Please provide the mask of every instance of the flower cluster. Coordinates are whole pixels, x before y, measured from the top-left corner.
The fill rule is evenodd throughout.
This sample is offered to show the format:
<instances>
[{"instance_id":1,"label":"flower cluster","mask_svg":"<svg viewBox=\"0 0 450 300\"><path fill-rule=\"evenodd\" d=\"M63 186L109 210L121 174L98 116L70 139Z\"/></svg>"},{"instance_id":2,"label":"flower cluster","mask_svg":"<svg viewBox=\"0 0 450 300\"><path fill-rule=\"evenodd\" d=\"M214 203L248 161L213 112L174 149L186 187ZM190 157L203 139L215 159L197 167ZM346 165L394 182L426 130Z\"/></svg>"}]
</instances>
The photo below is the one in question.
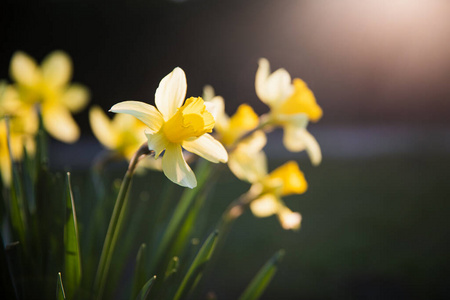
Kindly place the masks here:
<instances>
[{"instance_id":1,"label":"flower cluster","mask_svg":"<svg viewBox=\"0 0 450 300\"><path fill-rule=\"evenodd\" d=\"M322 117L322 110L316 102L314 95L305 82L297 78L291 81L289 73L284 68L271 73L269 62L265 59L260 59L255 81L256 93L262 102L269 106L270 112L259 117L248 103L240 105L232 117L225 114L225 100L220 96L216 96L212 87L206 86L204 93L205 102L201 97L191 97L185 100L187 85L184 70L176 68L162 80L155 94L156 107L139 101L129 101L121 102L113 106L110 111L134 116L147 126L145 132L149 149L155 151L155 159L162 155L162 168L166 176L172 181L182 186L194 188L197 184L195 175L185 160L182 149L203 157L212 162L228 162L231 171L239 178L252 184L249 193L251 210L258 218L277 214L284 229L299 229L301 217L299 213L293 212L282 201L283 196L305 193L308 184L295 161L291 161L268 174L267 167L267 158L263 151L266 141L265 133L281 126L284 131L283 142L287 149L294 152L306 150L313 164L318 165L322 159L319 144L306 128L309 121L316 122ZM116 134L112 133L102 138L99 131L110 132L110 125L100 119L104 117L99 115L96 121L91 121L94 131L102 143L108 147L119 151L128 147L126 139L122 139L122 144L117 144Z\"/></svg>"},{"instance_id":2,"label":"flower cluster","mask_svg":"<svg viewBox=\"0 0 450 300\"><path fill-rule=\"evenodd\" d=\"M39 120L38 115L40 114L45 128L54 138L67 143L73 143L79 138L80 132L78 126L70 114L81 111L87 104L89 99L89 91L81 84L69 84L72 76L72 63L70 57L62 51L55 51L49 54L39 66L34 59L23 52L19 51L12 56L10 67L10 74L14 84L8 84L4 81L0 83L0 155L2 179L5 185L9 185L11 174L11 162L22 158L24 148L30 153L34 153L34 137L37 133Z\"/></svg>"}]
</instances>

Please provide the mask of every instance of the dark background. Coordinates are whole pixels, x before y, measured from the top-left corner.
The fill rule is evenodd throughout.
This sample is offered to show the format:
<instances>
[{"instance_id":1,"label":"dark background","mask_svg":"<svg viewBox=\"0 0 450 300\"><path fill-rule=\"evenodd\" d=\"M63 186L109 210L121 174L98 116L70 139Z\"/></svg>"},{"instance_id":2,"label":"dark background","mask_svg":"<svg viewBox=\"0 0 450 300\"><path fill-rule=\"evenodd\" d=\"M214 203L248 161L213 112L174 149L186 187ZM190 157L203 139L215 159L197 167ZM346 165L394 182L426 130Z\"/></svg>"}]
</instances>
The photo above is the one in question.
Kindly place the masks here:
<instances>
[{"instance_id":1,"label":"dark background","mask_svg":"<svg viewBox=\"0 0 450 300\"><path fill-rule=\"evenodd\" d=\"M287 255L263 299L318 299L339 298L376 299L447 298L450 264L449 251L450 171L450 3L446 1L348 1L236 1L199 0L195 1L71 1L57 0L26 3L22 1L4 1L0 10L0 78L7 79L10 59L15 50L23 50L39 61L54 49L62 49L71 55L74 65L74 81L85 84L91 91L91 104L99 104L105 109L122 100L140 100L153 103L153 96L160 79L178 65L186 71L189 97L201 95L204 84L210 84L225 98L228 113L232 114L240 103L247 102L260 114L268 111L254 93L254 77L259 57L268 57L274 70L284 66L292 76L304 79L313 91L324 112L323 120L309 127L322 146L324 157L321 167L313 168L304 155L289 154L280 146L280 134L275 132L267 148L274 168L288 158L297 158L311 186L306 195L286 199L288 205L303 214L302 229L297 233L282 231L275 218L255 219L248 213L236 223L223 254L226 258L212 275L208 289L214 290L220 299L233 299L240 293L261 264L280 248L286 249ZM100 148L90 132L87 110L75 116L84 134L74 146L52 143L54 165L81 168L89 164ZM217 192L218 214L228 201L249 187L232 179L219 184Z\"/></svg>"}]
</instances>

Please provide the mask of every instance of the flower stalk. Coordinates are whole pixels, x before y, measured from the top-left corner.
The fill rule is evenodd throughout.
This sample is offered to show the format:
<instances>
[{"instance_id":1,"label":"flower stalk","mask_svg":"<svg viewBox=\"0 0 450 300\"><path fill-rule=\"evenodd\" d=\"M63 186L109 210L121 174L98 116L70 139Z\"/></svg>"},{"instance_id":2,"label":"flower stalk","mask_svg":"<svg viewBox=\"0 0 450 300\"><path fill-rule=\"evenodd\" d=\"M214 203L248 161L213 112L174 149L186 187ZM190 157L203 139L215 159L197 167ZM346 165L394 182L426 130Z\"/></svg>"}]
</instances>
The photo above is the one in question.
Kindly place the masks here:
<instances>
[{"instance_id":1,"label":"flower stalk","mask_svg":"<svg viewBox=\"0 0 450 300\"><path fill-rule=\"evenodd\" d=\"M126 213L128 202L128 198L127 196L133 174L139 161L143 158L149 155L154 155L154 151L149 149L147 143L144 143L138 150L131 159L128 168L121 185L108 228L103 247L99 263L95 280L94 287L97 295L97 299L102 299L107 278L112 258L123 223Z\"/></svg>"}]
</instances>

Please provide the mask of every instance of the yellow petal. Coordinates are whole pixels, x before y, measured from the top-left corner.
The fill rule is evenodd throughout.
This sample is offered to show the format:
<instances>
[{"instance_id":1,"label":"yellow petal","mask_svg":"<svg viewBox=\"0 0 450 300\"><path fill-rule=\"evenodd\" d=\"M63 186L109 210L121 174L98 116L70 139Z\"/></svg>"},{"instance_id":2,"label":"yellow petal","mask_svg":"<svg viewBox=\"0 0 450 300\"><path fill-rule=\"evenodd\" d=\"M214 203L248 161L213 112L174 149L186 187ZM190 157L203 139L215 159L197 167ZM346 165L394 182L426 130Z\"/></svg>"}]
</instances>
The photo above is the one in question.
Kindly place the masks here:
<instances>
[{"instance_id":1,"label":"yellow petal","mask_svg":"<svg viewBox=\"0 0 450 300\"><path fill-rule=\"evenodd\" d=\"M184 72L181 68L177 67L170 73L163 78L160 83L156 91L155 96L155 102L156 106L163 116L164 120L168 120L176 113L178 108L182 106L184 99L185 101L187 86L186 77Z\"/></svg>"},{"instance_id":2,"label":"yellow petal","mask_svg":"<svg viewBox=\"0 0 450 300\"><path fill-rule=\"evenodd\" d=\"M195 176L193 172L188 165L184 159L182 152L181 146L177 144L169 144L166 148L162 161L162 166L164 174L173 182L185 187L192 188L196 187L197 183Z\"/></svg>"},{"instance_id":3,"label":"yellow petal","mask_svg":"<svg viewBox=\"0 0 450 300\"><path fill-rule=\"evenodd\" d=\"M279 201L275 195L271 194L264 194L264 195L257 199L252 201L250 204L250 207L253 214L257 217L267 217L277 213L280 207Z\"/></svg>"},{"instance_id":4,"label":"yellow petal","mask_svg":"<svg viewBox=\"0 0 450 300\"><path fill-rule=\"evenodd\" d=\"M309 133L305 128L298 128L294 126L286 126L284 129L283 142L286 148L287 149L292 152L297 152L301 151L306 150L309 157L313 165L319 165L322 159L322 156L320 146L314 136Z\"/></svg>"},{"instance_id":5,"label":"yellow petal","mask_svg":"<svg viewBox=\"0 0 450 300\"><path fill-rule=\"evenodd\" d=\"M61 100L64 106L66 106L70 111L75 113L81 111L87 104L89 100L89 92L87 88L79 84L73 84L66 90L62 96Z\"/></svg>"},{"instance_id":6,"label":"yellow petal","mask_svg":"<svg viewBox=\"0 0 450 300\"><path fill-rule=\"evenodd\" d=\"M148 145L149 149L155 151L155 158L158 158L161 153L169 144L170 143L162 132L152 133L147 130L146 129L145 134L148 140Z\"/></svg>"},{"instance_id":7,"label":"yellow petal","mask_svg":"<svg viewBox=\"0 0 450 300\"><path fill-rule=\"evenodd\" d=\"M117 140L118 136L117 133L112 126L111 121L99 106L95 106L90 109L89 114L89 119L92 131L96 137L102 144L108 148L113 149L117 146Z\"/></svg>"},{"instance_id":8,"label":"yellow petal","mask_svg":"<svg viewBox=\"0 0 450 300\"><path fill-rule=\"evenodd\" d=\"M42 108L42 112L43 122L46 129L53 137L57 139L66 143L73 143L78 139L80 134L78 126L72 117L68 109L60 105L55 105L47 104L43 103Z\"/></svg>"},{"instance_id":9,"label":"yellow petal","mask_svg":"<svg viewBox=\"0 0 450 300\"><path fill-rule=\"evenodd\" d=\"M36 63L34 59L33 59L25 53L21 51L18 51L13 54L12 60L11 58L10 73L11 77L19 84L28 87L32 87L38 84L40 80L40 72Z\"/></svg>"},{"instance_id":10,"label":"yellow petal","mask_svg":"<svg viewBox=\"0 0 450 300\"><path fill-rule=\"evenodd\" d=\"M228 159L228 155L226 150L221 143L208 134L205 134L194 140L190 141L183 141L182 146L184 148L188 151L198 155L212 162L216 163L220 162L225 163Z\"/></svg>"},{"instance_id":11,"label":"yellow petal","mask_svg":"<svg viewBox=\"0 0 450 300\"><path fill-rule=\"evenodd\" d=\"M305 178L303 172L300 171L298 164L294 161L290 161L279 167L270 173L268 177L269 180L282 180L281 192L280 196L283 196L293 194L300 194L306 191L308 186Z\"/></svg>"},{"instance_id":12,"label":"yellow petal","mask_svg":"<svg viewBox=\"0 0 450 300\"><path fill-rule=\"evenodd\" d=\"M221 135L223 143L227 145L232 145L240 138L246 133L254 129L258 126L259 122L259 117L250 106L246 104L241 104L238 108L235 114L229 119L228 127L223 133L218 130Z\"/></svg>"},{"instance_id":13,"label":"yellow petal","mask_svg":"<svg viewBox=\"0 0 450 300\"><path fill-rule=\"evenodd\" d=\"M309 119L314 122L318 121L322 116L322 111L321 107L317 103L315 97L313 93L308 87L304 81L298 78L293 80L294 90L292 94L282 103L277 111L282 114L294 114L303 113L307 114Z\"/></svg>"},{"instance_id":14,"label":"yellow petal","mask_svg":"<svg viewBox=\"0 0 450 300\"><path fill-rule=\"evenodd\" d=\"M153 106L143 102L135 101L126 101L115 104L110 110L111 112L120 113L124 113L129 114L137 118L141 121L148 126L152 133L158 132L162 126L164 121L162 116L160 112Z\"/></svg>"},{"instance_id":15,"label":"yellow petal","mask_svg":"<svg viewBox=\"0 0 450 300\"><path fill-rule=\"evenodd\" d=\"M72 76L72 63L70 58L65 52L61 51L54 51L45 57L41 65L42 74L45 81L47 85L54 88L57 87L62 87L69 82Z\"/></svg>"}]
</instances>

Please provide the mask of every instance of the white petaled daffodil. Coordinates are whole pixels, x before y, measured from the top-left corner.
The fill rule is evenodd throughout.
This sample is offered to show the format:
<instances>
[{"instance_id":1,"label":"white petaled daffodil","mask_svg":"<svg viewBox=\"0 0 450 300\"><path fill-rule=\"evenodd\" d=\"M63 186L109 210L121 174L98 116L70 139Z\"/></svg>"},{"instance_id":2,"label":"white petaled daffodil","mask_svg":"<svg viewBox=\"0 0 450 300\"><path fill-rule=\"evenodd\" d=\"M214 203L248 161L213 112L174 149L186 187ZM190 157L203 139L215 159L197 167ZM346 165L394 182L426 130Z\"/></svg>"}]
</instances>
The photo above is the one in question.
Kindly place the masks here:
<instances>
[{"instance_id":1,"label":"white petaled daffodil","mask_svg":"<svg viewBox=\"0 0 450 300\"><path fill-rule=\"evenodd\" d=\"M23 52L17 51L13 56L11 60L10 71L11 76L15 82L21 101L31 106L39 103L45 129L55 138L67 143L73 143L78 139L80 134L78 126L70 114L78 112L85 107L89 99L89 93L86 87L79 84L70 84L72 73L72 63L70 58L64 51L55 51L51 53L45 58L39 67L35 60Z\"/></svg>"},{"instance_id":2,"label":"white petaled daffodil","mask_svg":"<svg viewBox=\"0 0 450 300\"><path fill-rule=\"evenodd\" d=\"M266 122L278 126L282 126L284 131L283 142L285 146L289 151L296 152L306 150L313 164L318 165L321 161L322 157L320 147L315 138L308 132L306 128L309 121L316 122L322 117L322 110L317 103L313 93L302 79L296 78L292 81L290 75L286 70L281 68L271 74L270 65L267 59L262 58L259 62L259 66L256 74L255 85L256 92L261 101L270 106L270 113L264 117Z\"/></svg>"},{"instance_id":3,"label":"white petaled daffodil","mask_svg":"<svg viewBox=\"0 0 450 300\"><path fill-rule=\"evenodd\" d=\"M173 182L185 187L194 188L197 184L195 175L183 157L182 148L215 163L221 162L225 163L228 159L228 155L223 145L209 134L213 129L215 122L213 115L207 109L201 97L196 98L192 97L185 100L187 86L185 72L179 66L161 80L155 94L155 106L140 101L124 101L113 106L110 111L118 113L124 113L132 115L140 120L147 126L145 133L147 137L149 150L155 150L155 159L164 151L162 165L164 174Z\"/></svg>"},{"instance_id":4,"label":"white petaled daffodil","mask_svg":"<svg viewBox=\"0 0 450 300\"><path fill-rule=\"evenodd\" d=\"M262 149L266 143L266 138L263 132L257 131L242 142L238 144L237 148L230 154L230 159L228 164L232 172L239 178L252 183L249 193L251 198L250 207L254 215L258 217L267 217L276 214L283 228L296 230L300 228L301 215L297 212L292 212L283 202L282 197L294 194L301 194L306 191L308 186L304 175L300 170L297 163L293 161L288 162L269 173L267 169L267 159Z\"/></svg>"}]
</instances>

